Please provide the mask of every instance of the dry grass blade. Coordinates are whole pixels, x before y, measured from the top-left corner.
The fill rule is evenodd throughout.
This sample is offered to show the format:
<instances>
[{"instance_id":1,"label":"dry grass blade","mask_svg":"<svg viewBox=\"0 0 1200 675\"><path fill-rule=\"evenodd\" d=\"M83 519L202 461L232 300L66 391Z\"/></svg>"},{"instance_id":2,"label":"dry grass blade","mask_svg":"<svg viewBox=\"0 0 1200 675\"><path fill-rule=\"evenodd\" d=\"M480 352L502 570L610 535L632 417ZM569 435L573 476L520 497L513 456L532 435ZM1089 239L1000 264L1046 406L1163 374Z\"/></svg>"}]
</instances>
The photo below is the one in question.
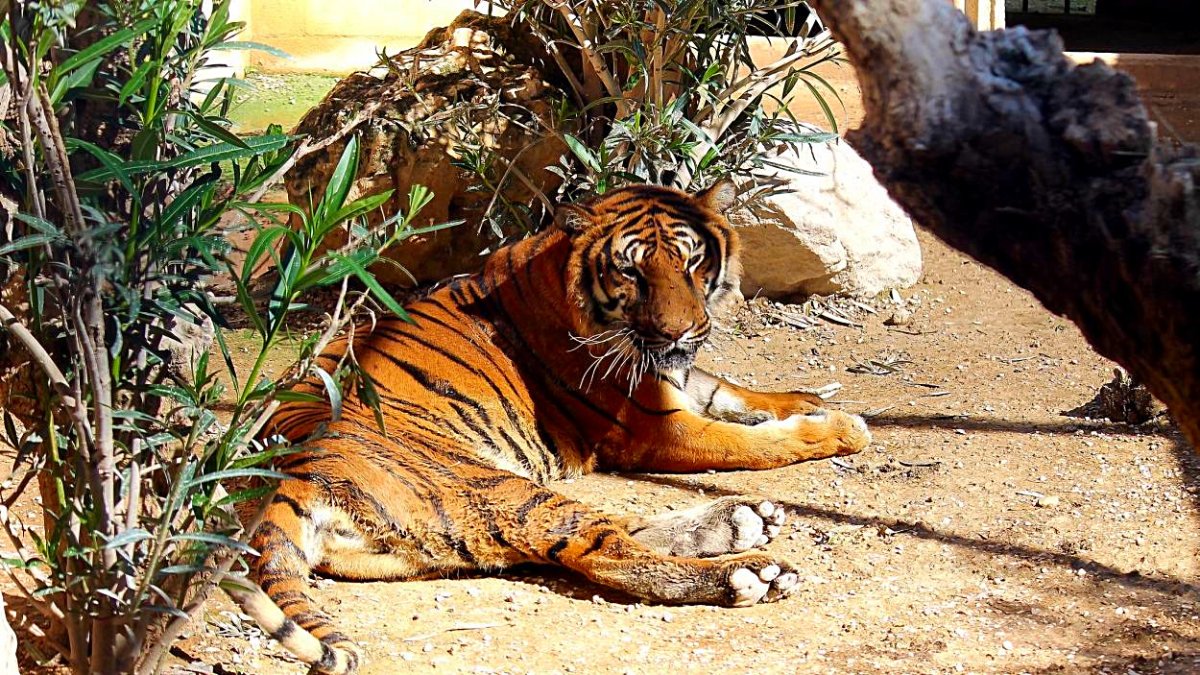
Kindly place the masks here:
<instances>
[{"instance_id":1,"label":"dry grass blade","mask_svg":"<svg viewBox=\"0 0 1200 675\"><path fill-rule=\"evenodd\" d=\"M894 374L902 371L904 365L910 365L914 363L903 352L894 352L884 351L874 358L859 362L855 365L848 368L849 372L882 376Z\"/></svg>"},{"instance_id":2,"label":"dry grass blade","mask_svg":"<svg viewBox=\"0 0 1200 675\"><path fill-rule=\"evenodd\" d=\"M815 327L816 323L802 314L793 312L788 312L778 309L770 307L766 307L762 311L765 316L784 324L798 329L807 330Z\"/></svg>"},{"instance_id":3,"label":"dry grass blade","mask_svg":"<svg viewBox=\"0 0 1200 675\"><path fill-rule=\"evenodd\" d=\"M459 624L440 631L416 635L403 638L403 642L415 642L427 640L443 633L463 631L483 630L491 628L501 627L507 625L503 623L470 623L468 624Z\"/></svg>"},{"instance_id":4,"label":"dry grass blade","mask_svg":"<svg viewBox=\"0 0 1200 675\"><path fill-rule=\"evenodd\" d=\"M913 468L926 468L941 465L943 460L933 459L928 460L897 460L897 462L903 466Z\"/></svg>"},{"instance_id":5,"label":"dry grass blade","mask_svg":"<svg viewBox=\"0 0 1200 675\"><path fill-rule=\"evenodd\" d=\"M901 366L905 364L911 364L911 361L904 360L888 361L870 359L868 360L859 362L855 365L848 368L848 372L881 376L889 375L901 372L902 370Z\"/></svg>"},{"instance_id":6,"label":"dry grass blade","mask_svg":"<svg viewBox=\"0 0 1200 675\"><path fill-rule=\"evenodd\" d=\"M839 325L851 327L862 327L863 324L853 321L836 310L829 308L817 314L818 317Z\"/></svg>"},{"instance_id":7,"label":"dry grass blade","mask_svg":"<svg viewBox=\"0 0 1200 675\"><path fill-rule=\"evenodd\" d=\"M871 418L876 417L894 408L899 404L894 403L864 412L859 416L866 418Z\"/></svg>"}]
</instances>

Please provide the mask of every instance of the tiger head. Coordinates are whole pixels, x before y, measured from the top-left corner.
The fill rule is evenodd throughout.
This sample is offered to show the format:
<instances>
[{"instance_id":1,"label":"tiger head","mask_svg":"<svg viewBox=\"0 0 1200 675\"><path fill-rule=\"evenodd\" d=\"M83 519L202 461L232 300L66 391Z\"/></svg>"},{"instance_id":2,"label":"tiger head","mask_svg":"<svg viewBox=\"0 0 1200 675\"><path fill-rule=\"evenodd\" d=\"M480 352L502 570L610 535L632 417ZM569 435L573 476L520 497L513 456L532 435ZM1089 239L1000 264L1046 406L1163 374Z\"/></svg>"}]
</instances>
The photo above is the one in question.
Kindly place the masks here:
<instances>
[{"instance_id":1,"label":"tiger head","mask_svg":"<svg viewBox=\"0 0 1200 675\"><path fill-rule=\"evenodd\" d=\"M664 187L645 185L626 187L583 202L556 208L556 225L570 236L571 249L566 276L568 295L574 300L576 339L591 345L631 346L637 351L626 358L634 362L634 372L649 370L665 373L689 367L711 330L710 311L725 299L738 296L740 270L737 235L723 215L732 205L736 194L733 184L724 180L694 195Z\"/></svg>"}]
</instances>

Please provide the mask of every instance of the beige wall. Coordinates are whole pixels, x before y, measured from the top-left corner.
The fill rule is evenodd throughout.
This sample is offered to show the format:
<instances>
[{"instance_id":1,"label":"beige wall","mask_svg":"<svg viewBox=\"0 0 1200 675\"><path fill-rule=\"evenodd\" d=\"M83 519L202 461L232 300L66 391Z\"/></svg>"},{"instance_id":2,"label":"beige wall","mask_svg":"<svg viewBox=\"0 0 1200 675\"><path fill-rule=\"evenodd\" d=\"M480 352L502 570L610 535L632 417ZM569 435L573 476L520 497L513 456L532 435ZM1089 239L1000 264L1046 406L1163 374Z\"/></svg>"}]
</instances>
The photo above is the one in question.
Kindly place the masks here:
<instances>
[{"instance_id":1,"label":"beige wall","mask_svg":"<svg viewBox=\"0 0 1200 675\"><path fill-rule=\"evenodd\" d=\"M319 72L343 74L368 68L376 62L376 48L386 47L389 53L413 46L432 28L446 25L463 10L474 8L473 0L239 0L238 19L247 22L248 30L243 38L267 44L288 53L291 58L281 59L262 52L248 52L245 65L255 70L271 72ZM487 4L486 0L480 3L479 11L487 12Z\"/></svg>"},{"instance_id":2,"label":"beige wall","mask_svg":"<svg viewBox=\"0 0 1200 675\"><path fill-rule=\"evenodd\" d=\"M978 30L993 30L1005 27L1005 0L954 0L955 6L966 14Z\"/></svg>"},{"instance_id":3,"label":"beige wall","mask_svg":"<svg viewBox=\"0 0 1200 675\"><path fill-rule=\"evenodd\" d=\"M376 49L385 46L390 53L413 46L432 28L446 25L463 10L474 8L474 0L233 0L233 16L249 25L242 38L267 44L287 52L291 58L281 59L262 52L249 52L233 59L235 68L242 69L246 67L266 72L318 72L343 74L371 67L376 61ZM977 27L983 30L1004 27L1004 0L953 0L954 4L965 12ZM487 12L487 0L481 0L479 10Z\"/></svg>"}]
</instances>

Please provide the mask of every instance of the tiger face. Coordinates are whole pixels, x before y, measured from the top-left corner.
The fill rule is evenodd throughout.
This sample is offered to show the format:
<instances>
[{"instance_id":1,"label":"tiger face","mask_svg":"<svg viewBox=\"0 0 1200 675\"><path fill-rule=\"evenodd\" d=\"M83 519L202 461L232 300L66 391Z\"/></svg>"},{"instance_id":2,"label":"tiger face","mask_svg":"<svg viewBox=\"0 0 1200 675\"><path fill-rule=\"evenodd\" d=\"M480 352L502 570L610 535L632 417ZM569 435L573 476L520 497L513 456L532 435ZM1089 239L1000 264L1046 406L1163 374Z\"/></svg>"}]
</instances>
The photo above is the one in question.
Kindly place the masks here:
<instances>
[{"instance_id":1,"label":"tiger face","mask_svg":"<svg viewBox=\"0 0 1200 675\"><path fill-rule=\"evenodd\" d=\"M620 189L583 203L560 206L556 211L556 224L570 236L572 248L565 278L578 314L574 319L579 336L598 341L609 335L628 338L647 368L663 373L688 368L711 330L710 310L724 299L735 296L740 274L737 235L722 215L732 204L736 195L732 183L723 181L693 196L670 188L644 185Z\"/></svg>"}]
</instances>

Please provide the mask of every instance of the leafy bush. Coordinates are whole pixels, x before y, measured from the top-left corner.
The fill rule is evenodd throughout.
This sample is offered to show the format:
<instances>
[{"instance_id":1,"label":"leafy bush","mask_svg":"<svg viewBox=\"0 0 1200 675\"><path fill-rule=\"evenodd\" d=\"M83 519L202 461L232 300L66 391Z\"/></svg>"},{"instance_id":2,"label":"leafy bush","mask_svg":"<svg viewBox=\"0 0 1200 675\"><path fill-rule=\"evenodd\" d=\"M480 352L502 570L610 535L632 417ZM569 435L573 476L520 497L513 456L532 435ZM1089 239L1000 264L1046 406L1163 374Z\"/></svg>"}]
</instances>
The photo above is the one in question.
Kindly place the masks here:
<instances>
[{"instance_id":1,"label":"leafy bush","mask_svg":"<svg viewBox=\"0 0 1200 675\"><path fill-rule=\"evenodd\" d=\"M275 474L268 467L280 450L253 441L278 402L301 396L289 387L314 372L322 376L332 400L340 400L340 377L353 363L328 374L314 365L314 357L366 301L402 312L366 271L382 249L410 233L408 220L430 197L421 187L412 189L409 217L396 215L371 232L356 223L390 195L346 201L358 158L356 141L350 140L330 183L310 216L288 205L255 204L296 158L295 140L275 129L244 140L226 130L231 81L210 78L209 60L215 50L252 46L230 41L242 26L228 19L228 0L203 11L201 0L115 0L90 3L5 3L3 82L13 102L2 132L19 151L0 159L0 194L11 218L0 249L0 281L6 282L0 313L10 343L33 362L30 414L19 420L6 408L4 430L19 456L0 517L21 558L3 562L13 580L49 626L44 641L78 673L155 672L173 640L223 579L237 572L253 522L242 525L231 507L270 495ZM296 362L276 379L266 376L265 361L285 336L288 314L301 307L300 294L320 286L340 288L339 301L321 330L303 341ZM228 276L260 342L248 372L239 372L206 285L216 275ZM251 287L250 270L270 258L280 272L261 313ZM37 488L43 522L29 528L9 509L24 490ZM215 350L229 376L218 373L209 347L183 338L215 321ZM350 245L318 256L323 240L338 227L349 227ZM252 231L245 261L236 262L228 238L240 229ZM299 228L256 222L280 212L298 215ZM232 399L232 413L218 419L222 399ZM351 293L352 276L367 290Z\"/></svg>"},{"instance_id":2,"label":"leafy bush","mask_svg":"<svg viewBox=\"0 0 1200 675\"><path fill-rule=\"evenodd\" d=\"M839 100L836 90L815 71L819 65L839 60L840 50L803 1L787 0L496 0L496 4L539 38L570 85L570 101L564 103L564 117L571 117L580 135L562 134L573 155L552 169L564 177L563 196L571 198L629 183L647 182L693 189L727 176L744 177L752 187L771 188L772 180L754 174L770 164L773 152L787 146L832 140L837 134L811 131L796 122L787 107L795 94L814 95L835 133L837 123L826 97ZM792 37L783 56L771 64L757 65L751 57L751 38L757 36Z\"/></svg>"}]
</instances>

